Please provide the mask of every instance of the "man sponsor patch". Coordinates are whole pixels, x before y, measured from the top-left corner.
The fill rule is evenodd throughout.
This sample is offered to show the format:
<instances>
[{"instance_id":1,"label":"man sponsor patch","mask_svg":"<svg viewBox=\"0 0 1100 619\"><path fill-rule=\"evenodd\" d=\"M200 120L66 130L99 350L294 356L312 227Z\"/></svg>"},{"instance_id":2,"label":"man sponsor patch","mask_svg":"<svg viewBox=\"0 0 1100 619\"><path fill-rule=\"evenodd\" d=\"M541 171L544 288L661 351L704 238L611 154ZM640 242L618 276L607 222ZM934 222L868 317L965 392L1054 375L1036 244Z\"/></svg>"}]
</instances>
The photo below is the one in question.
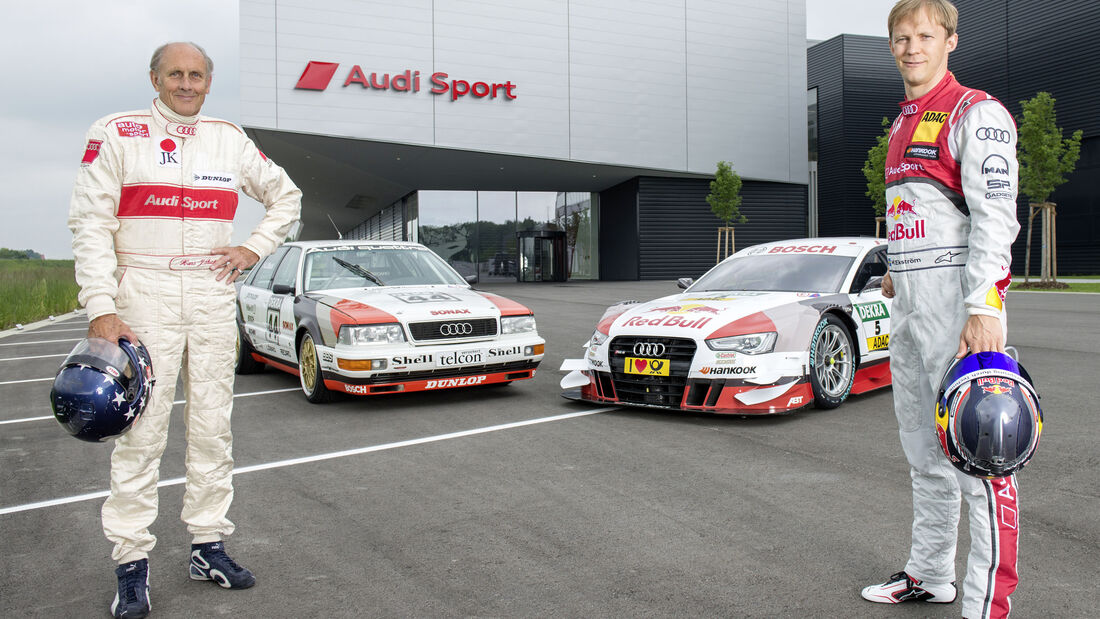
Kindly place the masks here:
<instances>
[{"instance_id":1,"label":"man sponsor patch","mask_svg":"<svg viewBox=\"0 0 1100 619\"><path fill-rule=\"evenodd\" d=\"M146 138L150 137L148 125L129 121L122 121L115 124L120 137L139 137Z\"/></svg>"},{"instance_id":2,"label":"man sponsor patch","mask_svg":"<svg viewBox=\"0 0 1100 619\"><path fill-rule=\"evenodd\" d=\"M990 175L1009 176L1009 165L1007 161L1003 156L996 154L992 154L983 161L981 168L981 175Z\"/></svg>"},{"instance_id":3,"label":"man sponsor patch","mask_svg":"<svg viewBox=\"0 0 1100 619\"><path fill-rule=\"evenodd\" d=\"M81 166L87 166L94 162L94 160L98 157L102 143L102 140L88 140L85 152L81 162Z\"/></svg>"},{"instance_id":4,"label":"man sponsor patch","mask_svg":"<svg viewBox=\"0 0 1100 619\"><path fill-rule=\"evenodd\" d=\"M905 158L912 158L930 160L938 160L939 158L940 149L938 146L916 145L909 145L905 152Z\"/></svg>"},{"instance_id":5,"label":"man sponsor patch","mask_svg":"<svg viewBox=\"0 0 1100 619\"><path fill-rule=\"evenodd\" d=\"M935 143L942 128L948 117L948 112L926 111L922 116L920 122L914 132L912 138L911 142Z\"/></svg>"}]
</instances>

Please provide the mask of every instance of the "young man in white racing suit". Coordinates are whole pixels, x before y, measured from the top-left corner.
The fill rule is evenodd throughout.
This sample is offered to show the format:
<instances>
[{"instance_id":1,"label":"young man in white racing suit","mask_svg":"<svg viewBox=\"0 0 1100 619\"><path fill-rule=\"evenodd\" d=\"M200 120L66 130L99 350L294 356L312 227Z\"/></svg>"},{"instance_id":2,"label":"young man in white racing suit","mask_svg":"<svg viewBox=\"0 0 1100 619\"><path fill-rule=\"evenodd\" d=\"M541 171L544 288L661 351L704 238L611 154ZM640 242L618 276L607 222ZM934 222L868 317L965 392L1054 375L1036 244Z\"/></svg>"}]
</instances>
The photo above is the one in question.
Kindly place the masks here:
<instances>
[{"instance_id":1,"label":"young man in white racing suit","mask_svg":"<svg viewBox=\"0 0 1100 619\"><path fill-rule=\"evenodd\" d=\"M236 124L198 115L211 83L212 61L198 45L174 42L155 50L149 76L158 95L150 109L107 116L92 125L71 200L70 217L79 299L90 319L88 336L117 341L120 336L147 345L157 381L147 409L129 432L118 439L111 458L111 493L101 509L104 534L113 542L119 587L111 612L118 617L144 617L149 611L147 558L157 539L148 531L158 512L157 483L177 378L182 371L187 403L183 412L187 430L186 483L182 516L193 539L190 574L194 580L213 580L225 588L245 588L255 583L252 574L225 555L223 540L235 529L226 515L233 496L231 420L236 329L234 280L244 271L281 244L300 213L301 192L281 168L266 158ZM241 246L229 246L239 189L266 206L266 215Z\"/></svg>"},{"instance_id":2,"label":"young man in white racing suit","mask_svg":"<svg viewBox=\"0 0 1100 619\"><path fill-rule=\"evenodd\" d=\"M1003 105L986 93L961 86L947 69L947 57L957 44L957 11L947 0L901 0L889 14L890 46L905 85L907 99L891 128L885 174L890 269L883 287L884 295L893 298L891 348L894 401L902 445L911 468L913 511L911 555L903 571L861 591L866 600L887 603L914 601L949 603L956 599L955 558L961 494L968 501L971 545L963 591L962 615L971 619L1007 616L1017 580L1016 559L1019 520L1015 477L987 480L964 475L950 464L936 440L934 407L940 382L951 361L970 352L1003 351L1007 332L1004 299L1010 280L1011 246L1020 228L1016 218L1017 174L1015 122Z\"/></svg>"}]
</instances>

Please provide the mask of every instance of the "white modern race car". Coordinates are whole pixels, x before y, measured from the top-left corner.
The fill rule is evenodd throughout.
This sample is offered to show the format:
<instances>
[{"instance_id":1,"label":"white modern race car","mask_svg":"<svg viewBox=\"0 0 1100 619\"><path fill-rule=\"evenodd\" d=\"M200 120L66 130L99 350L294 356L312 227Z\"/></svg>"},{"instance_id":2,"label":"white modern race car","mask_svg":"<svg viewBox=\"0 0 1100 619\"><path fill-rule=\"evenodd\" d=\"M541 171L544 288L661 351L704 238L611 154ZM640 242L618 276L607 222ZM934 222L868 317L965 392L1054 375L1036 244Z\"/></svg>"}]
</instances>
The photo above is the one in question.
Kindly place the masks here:
<instances>
[{"instance_id":1,"label":"white modern race car","mask_svg":"<svg viewBox=\"0 0 1100 619\"><path fill-rule=\"evenodd\" d=\"M783 413L813 404L820 408L836 408L849 396L889 385L890 300L881 294L881 280L887 269L886 240L863 238L804 238L753 246L733 254L694 282L687 277L678 281L685 292L647 302L626 301L607 309L586 345L583 359L566 359L560 369L569 372L561 381L564 397L590 402L741 415Z\"/></svg>"},{"instance_id":2,"label":"white modern race car","mask_svg":"<svg viewBox=\"0 0 1100 619\"><path fill-rule=\"evenodd\" d=\"M238 323L237 374L251 373L268 365L299 376L302 389L309 402L327 402L337 393L368 395L494 384L532 378L544 354L544 341L537 333L534 315L527 307L498 295L472 289L469 283L435 253L418 243L374 241L316 241L287 243L252 269L238 289Z\"/></svg>"}]
</instances>

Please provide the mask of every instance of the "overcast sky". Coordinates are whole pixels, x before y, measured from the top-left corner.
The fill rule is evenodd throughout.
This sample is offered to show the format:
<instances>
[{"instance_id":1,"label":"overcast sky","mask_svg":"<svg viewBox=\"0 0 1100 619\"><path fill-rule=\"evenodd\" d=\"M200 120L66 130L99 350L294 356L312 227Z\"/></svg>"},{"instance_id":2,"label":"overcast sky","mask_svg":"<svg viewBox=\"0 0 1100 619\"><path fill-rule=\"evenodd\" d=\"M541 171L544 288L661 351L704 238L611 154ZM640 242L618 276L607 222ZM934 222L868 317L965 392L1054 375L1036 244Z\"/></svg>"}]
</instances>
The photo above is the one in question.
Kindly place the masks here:
<instances>
[{"instance_id":1,"label":"overcast sky","mask_svg":"<svg viewBox=\"0 0 1100 619\"><path fill-rule=\"evenodd\" d=\"M22 2L6 11L0 27L0 49L7 60L4 95L0 99L0 183L0 214L7 223L0 226L0 247L37 250L48 258L71 258L70 235L66 221L73 180L84 150L85 131L97 119L116 112L147 108L155 94L147 77L150 52L163 42L190 39L204 46L215 62L214 81L202 113L240 122L238 4L231 0L113 0L106 2L60 0L52 2ZM885 19L895 0L807 0L807 39L823 40L844 33L886 36ZM262 209L252 201L242 200L235 223L234 243L243 241L262 215Z\"/></svg>"}]
</instances>

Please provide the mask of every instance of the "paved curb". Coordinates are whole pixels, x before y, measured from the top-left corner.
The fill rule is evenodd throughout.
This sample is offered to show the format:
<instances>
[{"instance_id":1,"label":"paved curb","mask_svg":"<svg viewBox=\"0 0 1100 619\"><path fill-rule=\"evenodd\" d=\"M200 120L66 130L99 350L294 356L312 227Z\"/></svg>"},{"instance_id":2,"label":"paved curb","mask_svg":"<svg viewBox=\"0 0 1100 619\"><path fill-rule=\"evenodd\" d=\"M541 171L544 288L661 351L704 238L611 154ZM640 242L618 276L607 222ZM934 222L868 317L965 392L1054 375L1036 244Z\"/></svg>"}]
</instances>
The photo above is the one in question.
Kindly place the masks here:
<instances>
[{"instance_id":1,"label":"paved curb","mask_svg":"<svg viewBox=\"0 0 1100 619\"><path fill-rule=\"evenodd\" d=\"M13 335L33 331L45 327L63 322L73 318L84 316L86 313L84 309L80 309L64 314L50 317L50 318L28 324L23 325L22 329L16 328L11 328L0 332L0 339Z\"/></svg>"}]
</instances>

